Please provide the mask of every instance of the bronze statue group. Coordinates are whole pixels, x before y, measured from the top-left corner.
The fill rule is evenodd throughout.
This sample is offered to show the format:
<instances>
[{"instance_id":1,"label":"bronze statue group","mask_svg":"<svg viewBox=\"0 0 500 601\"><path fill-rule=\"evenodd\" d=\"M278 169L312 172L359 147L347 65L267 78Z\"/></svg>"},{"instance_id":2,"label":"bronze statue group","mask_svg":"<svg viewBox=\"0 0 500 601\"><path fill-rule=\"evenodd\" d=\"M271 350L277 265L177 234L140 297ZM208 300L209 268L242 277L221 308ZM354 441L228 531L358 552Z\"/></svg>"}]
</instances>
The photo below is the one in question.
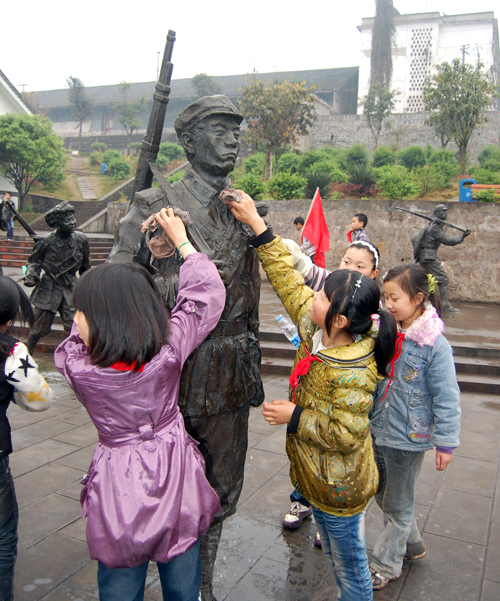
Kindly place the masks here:
<instances>
[{"instance_id":1,"label":"bronze statue group","mask_svg":"<svg viewBox=\"0 0 500 601\"><path fill-rule=\"evenodd\" d=\"M58 311L70 336L55 351L55 362L96 426L99 440L80 495L91 557L97 560L100 600L135 601L143 599L148 561L157 561L164 598L179 601L214 601L213 572L224 519L235 513L243 482L250 408L259 406L270 425L287 424L286 444L294 502L314 514L323 551L331 560L341 600L373 599L373 591L400 577L404 557L416 560L427 554L414 517L415 487L425 451L436 448L436 469L445 470L459 441L459 393L450 346L442 334L440 294L447 303L446 276L435 252L439 244L454 244L434 222L419 242L420 262L391 268L383 277L385 311L376 279L380 258L377 248L366 239L351 242L337 271L330 273L305 260L299 248L273 234L258 212L252 199L241 190L238 200L220 199L220 192L232 187L228 176L237 161L242 116L224 95L200 98L181 112L174 126L190 163L183 177L170 188L150 188L136 193L127 215L121 220L108 264L91 269L86 236L75 231L74 209L68 204L57 205L45 218L56 232L36 242L24 282L35 288L31 299L36 308L34 317L23 289L7 278L0 279L0 352L5 364L0 376L0 462L6 495L0 494L0 601L12 600L17 537L17 506L7 458L12 449L6 409L19 393L36 396L36 405L25 404L28 410L44 409L50 402L50 393L30 354L39 338L48 332ZM258 340L259 262L299 332L300 342L291 376L289 398L265 401L260 374L261 351ZM364 515L372 496L384 511L384 530L369 562L364 541ZM35 324L28 338L28 348L4 332L19 311ZM37 375L32 384L18 383L23 370ZM157 252L160 237L168 237L172 251ZM190 214L183 222L171 206Z\"/></svg>"}]
</instances>

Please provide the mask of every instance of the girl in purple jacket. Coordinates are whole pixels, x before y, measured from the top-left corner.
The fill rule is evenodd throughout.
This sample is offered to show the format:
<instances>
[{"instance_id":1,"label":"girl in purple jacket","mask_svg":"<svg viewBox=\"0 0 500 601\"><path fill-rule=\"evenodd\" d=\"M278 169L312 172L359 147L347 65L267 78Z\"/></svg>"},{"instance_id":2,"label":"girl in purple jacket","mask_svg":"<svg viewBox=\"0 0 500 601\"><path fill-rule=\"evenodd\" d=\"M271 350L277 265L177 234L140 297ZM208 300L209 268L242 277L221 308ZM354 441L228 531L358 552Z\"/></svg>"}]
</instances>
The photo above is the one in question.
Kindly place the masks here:
<instances>
[{"instance_id":1,"label":"girl in purple jacket","mask_svg":"<svg viewBox=\"0 0 500 601\"><path fill-rule=\"evenodd\" d=\"M81 494L83 513L87 518L87 539L91 557L98 560L98 582L101 601L138 601L143 598L147 568L150 560L158 563L164 599L197 601L201 577L198 538L206 533L215 513L219 510L219 499L205 478L204 460L195 443L187 434L177 404L180 377L184 361L217 324L225 303L225 289L216 268L206 256L197 252L188 240L182 221L164 208L156 218L185 260L180 270L177 302L169 320L159 291L147 271L137 264L107 264L88 271L80 279L74 291L74 304L77 310L71 335L55 350L55 363L87 410L99 434L99 440Z\"/></svg>"}]
</instances>

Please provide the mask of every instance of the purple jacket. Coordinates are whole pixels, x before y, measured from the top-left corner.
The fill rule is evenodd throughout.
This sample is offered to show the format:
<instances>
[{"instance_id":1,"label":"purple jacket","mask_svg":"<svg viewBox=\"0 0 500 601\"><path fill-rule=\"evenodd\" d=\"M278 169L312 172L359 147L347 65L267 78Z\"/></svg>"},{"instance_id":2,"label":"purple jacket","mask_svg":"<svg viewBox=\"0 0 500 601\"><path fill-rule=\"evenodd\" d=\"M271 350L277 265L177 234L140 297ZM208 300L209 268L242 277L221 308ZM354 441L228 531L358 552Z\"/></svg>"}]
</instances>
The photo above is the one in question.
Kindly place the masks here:
<instances>
[{"instance_id":1,"label":"purple jacket","mask_svg":"<svg viewBox=\"0 0 500 601\"><path fill-rule=\"evenodd\" d=\"M187 257L180 271L178 300L171 314L169 341L140 373L98 367L90 363L87 348L73 326L71 334L55 351L55 365L63 374L79 400L86 408L99 434L99 440L81 493L82 515L87 517L87 539L91 558L99 560L109 568L138 566L149 560L165 563L188 550L207 530L220 505L218 497L206 480L204 461L195 441L186 433L183 418L177 406L181 370L186 358L206 337L217 323L225 304L225 289L215 266L204 254L192 254Z\"/></svg>"}]
</instances>

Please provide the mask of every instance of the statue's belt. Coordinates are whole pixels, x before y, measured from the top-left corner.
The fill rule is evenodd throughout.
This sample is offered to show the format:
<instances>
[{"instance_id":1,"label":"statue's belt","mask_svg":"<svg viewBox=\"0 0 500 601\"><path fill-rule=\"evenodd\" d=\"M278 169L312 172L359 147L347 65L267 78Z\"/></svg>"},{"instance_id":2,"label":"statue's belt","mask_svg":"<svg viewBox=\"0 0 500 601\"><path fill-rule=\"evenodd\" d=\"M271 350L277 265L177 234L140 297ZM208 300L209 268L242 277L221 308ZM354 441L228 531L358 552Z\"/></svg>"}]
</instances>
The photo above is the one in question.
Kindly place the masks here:
<instances>
[{"instance_id":1,"label":"statue's belt","mask_svg":"<svg viewBox=\"0 0 500 601\"><path fill-rule=\"evenodd\" d=\"M248 324L246 320L232 321L227 321L221 320L208 336L211 338L216 337L233 336L238 335L244 333L248 330Z\"/></svg>"}]
</instances>

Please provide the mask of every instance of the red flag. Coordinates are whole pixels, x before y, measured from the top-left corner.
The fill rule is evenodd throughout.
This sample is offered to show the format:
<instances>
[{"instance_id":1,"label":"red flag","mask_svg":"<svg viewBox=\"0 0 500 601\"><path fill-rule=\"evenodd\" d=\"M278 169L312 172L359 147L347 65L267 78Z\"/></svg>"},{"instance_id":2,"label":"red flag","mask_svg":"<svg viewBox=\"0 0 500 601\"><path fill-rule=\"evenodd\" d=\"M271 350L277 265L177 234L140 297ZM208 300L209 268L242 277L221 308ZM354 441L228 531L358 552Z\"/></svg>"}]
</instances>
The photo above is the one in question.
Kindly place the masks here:
<instances>
[{"instance_id":1,"label":"red flag","mask_svg":"<svg viewBox=\"0 0 500 601\"><path fill-rule=\"evenodd\" d=\"M324 252L330 251L330 240L329 233L322 206L319 188L317 188L313 198L305 224L302 230L301 235L309 240L316 248L316 252L314 258L314 263L320 267L325 268L325 263Z\"/></svg>"}]
</instances>

